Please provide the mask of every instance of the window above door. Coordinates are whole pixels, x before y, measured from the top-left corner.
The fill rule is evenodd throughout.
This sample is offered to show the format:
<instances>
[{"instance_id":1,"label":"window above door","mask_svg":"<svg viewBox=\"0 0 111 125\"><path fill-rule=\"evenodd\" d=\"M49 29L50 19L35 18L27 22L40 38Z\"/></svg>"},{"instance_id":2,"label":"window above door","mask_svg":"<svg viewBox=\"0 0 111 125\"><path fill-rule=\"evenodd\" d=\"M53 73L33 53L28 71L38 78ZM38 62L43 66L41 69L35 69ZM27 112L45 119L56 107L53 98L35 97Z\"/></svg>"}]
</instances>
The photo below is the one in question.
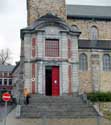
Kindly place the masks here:
<instances>
[{"instance_id":1,"label":"window above door","mask_svg":"<svg viewBox=\"0 0 111 125\"><path fill-rule=\"evenodd\" d=\"M59 57L59 40L56 40L48 39L46 40L45 41L45 56L48 57Z\"/></svg>"}]
</instances>

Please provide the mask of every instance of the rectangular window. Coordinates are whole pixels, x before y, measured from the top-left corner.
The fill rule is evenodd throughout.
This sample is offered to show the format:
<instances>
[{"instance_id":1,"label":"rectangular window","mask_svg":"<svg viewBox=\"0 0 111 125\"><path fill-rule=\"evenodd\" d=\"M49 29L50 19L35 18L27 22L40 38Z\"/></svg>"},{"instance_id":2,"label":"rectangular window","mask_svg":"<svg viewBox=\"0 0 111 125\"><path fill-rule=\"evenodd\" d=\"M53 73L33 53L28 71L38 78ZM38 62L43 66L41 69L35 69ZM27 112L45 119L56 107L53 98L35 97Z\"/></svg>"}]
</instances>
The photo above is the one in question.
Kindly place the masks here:
<instances>
[{"instance_id":1,"label":"rectangular window","mask_svg":"<svg viewBox=\"0 0 111 125\"><path fill-rule=\"evenodd\" d=\"M7 85L7 79L4 79L4 85Z\"/></svg>"},{"instance_id":2,"label":"rectangular window","mask_svg":"<svg viewBox=\"0 0 111 125\"><path fill-rule=\"evenodd\" d=\"M45 56L52 57L59 57L59 40L46 40L45 43Z\"/></svg>"},{"instance_id":3,"label":"rectangular window","mask_svg":"<svg viewBox=\"0 0 111 125\"><path fill-rule=\"evenodd\" d=\"M2 85L2 79L0 79L0 85Z\"/></svg>"},{"instance_id":4,"label":"rectangular window","mask_svg":"<svg viewBox=\"0 0 111 125\"><path fill-rule=\"evenodd\" d=\"M9 79L9 85L12 85L12 79Z\"/></svg>"},{"instance_id":5,"label":"rectangular window","mask_svg":"<svg viewBox=\"0 0 111 125\"><path fill-rule=\"evenodd\" d=\"M8 73L4 73L4 77L7 77Z\"/></svg>"},{"instance_id":6,"label":"rectangular window","mask_svg":"<svg viewBox=\"0 0 111 125\"><path fill-rule=\"evenodd\" d=\"M0 77L2 77L2 73L0 73Z\"/></svg>"}]
</instances>

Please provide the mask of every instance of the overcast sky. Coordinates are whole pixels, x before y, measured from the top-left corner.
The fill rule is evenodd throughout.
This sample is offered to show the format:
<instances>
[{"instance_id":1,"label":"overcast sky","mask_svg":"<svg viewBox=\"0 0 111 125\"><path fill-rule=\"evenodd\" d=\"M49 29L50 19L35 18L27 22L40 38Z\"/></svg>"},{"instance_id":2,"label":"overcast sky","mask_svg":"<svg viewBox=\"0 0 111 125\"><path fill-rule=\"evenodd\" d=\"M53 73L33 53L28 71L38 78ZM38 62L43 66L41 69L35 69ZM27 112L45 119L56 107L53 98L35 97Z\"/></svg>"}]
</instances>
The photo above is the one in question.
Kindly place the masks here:
<instances>
[{"instance_id":1,"label":"overcast sky","mask_svg":"<svg viewBox=\"0 0 111 125\"><path fill-rule=\"evenodd\" d=\"M0 0L0 49L9 48L11 48L10 49L12 53L13 63L19 60L20 50L20 29L26 27L26 20L27 16L26 11L26 0ZM111 6L111 0L66 0L68 4L79 4L94 5L98 5Z\"/></svg>"}]
</instances>

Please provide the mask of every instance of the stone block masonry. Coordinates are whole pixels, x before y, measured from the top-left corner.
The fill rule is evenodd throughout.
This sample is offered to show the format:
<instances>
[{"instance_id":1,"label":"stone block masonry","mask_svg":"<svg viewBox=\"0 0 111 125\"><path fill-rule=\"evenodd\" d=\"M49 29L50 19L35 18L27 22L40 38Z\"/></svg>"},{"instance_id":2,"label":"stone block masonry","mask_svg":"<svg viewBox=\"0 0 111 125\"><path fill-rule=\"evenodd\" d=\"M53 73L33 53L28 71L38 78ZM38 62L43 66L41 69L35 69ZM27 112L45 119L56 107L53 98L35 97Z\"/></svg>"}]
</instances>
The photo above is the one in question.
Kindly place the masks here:
<instances>
[{"instance_id":1,"label":"stone block masonry","mask_svg":"<svg viewBox=\"0 0 111 125\"><path fill-rule=\"evenodd\" d=\"M35 20L44 15L47 13L52 13L58 16L58 17L62 17L60 18L66 19L66 13L65 0L27 0L27 9L28 13L27 17L28 15L27 19L28 25L32 24Z\"/></svg>"}]
</instances>

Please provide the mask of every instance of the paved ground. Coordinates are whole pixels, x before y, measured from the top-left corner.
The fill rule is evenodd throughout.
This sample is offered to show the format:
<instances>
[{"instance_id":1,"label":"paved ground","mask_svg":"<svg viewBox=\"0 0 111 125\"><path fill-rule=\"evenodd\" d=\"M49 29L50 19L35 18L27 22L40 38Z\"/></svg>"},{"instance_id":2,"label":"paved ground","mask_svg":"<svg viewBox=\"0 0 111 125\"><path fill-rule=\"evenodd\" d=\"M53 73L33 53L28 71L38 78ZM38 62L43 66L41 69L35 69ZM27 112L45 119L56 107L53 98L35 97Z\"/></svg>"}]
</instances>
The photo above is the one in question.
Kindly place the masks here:
<instances>
[{"instance_id":1,"label":"paved ground","mask_svg":"<svg viewBox=\"0 0 111 125\"><path fill-rule=\"evenodd\" d=\"M0 120L4 118L5 114L5 106L4 105L0 105ZM14 105L8 105L7 111L7 115L14 107Z\"/></svg>"},{"instance_id":2,"label":"paved ground","mask_svg":"<svg viewBox=\"0 0 111 125\"><path fill-rule=\"evenodd\" d=\"M90 119L76 119L74 122L74 119L61 119L63 120L57 119L50 120L44 119L16 119L15 113L16 115L16 110L14 109L13 111L8 114L7 119L7 124L5 125L111 125L111 121L108 121L104 119L102 119L100 124L94 123L94 120ZM0 125L4 125L3 122L3 120L0 120ZM0 110L3 111L3 109Z\"/></svg>"}]
</instances>

